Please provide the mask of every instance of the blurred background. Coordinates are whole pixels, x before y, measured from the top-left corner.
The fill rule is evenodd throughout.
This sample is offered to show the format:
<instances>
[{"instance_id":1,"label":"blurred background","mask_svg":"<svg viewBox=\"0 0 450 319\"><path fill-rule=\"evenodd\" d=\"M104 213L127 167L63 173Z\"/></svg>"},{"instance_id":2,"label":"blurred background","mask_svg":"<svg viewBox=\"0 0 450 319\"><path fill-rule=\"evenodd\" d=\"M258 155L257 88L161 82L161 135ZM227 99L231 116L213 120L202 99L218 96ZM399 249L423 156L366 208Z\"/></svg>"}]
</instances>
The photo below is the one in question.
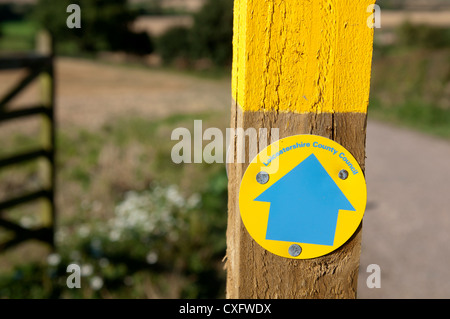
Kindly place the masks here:
<instances>
[{"instance_id":1,"label":"blurred background","mask_svg":"<svg viewBox=\"0 0 450 319\"><path fill-rule=\"evenodd\" d=\"M226 247L227 178L224 164L175 165L171 159L171 131L180 126L193 131L194 118L203 120L203 127L229 128L232 43L232 0L0 0L0 57L20 58L36 50L39 31L45 28L51 32L54 41L55 125L55 194L54 247L32 239L10 245L0 244L0 298L223 298L225 290L224 258ZM359 289L359 298L450 298L450 252L448 248L450 217L447 198L450 188L450 3L446 0L378 0L381 10L381 28L375 30L372 87L369 112L366 173L369 193L367 212L364 220ZM45 124L39 116L0 122L0 159L38 147ZM14 242L15 235L49 222L40 199L2 209L0 216L0 243ZM0 169L0 202L41 189L41 165L36 161L21 161ZM8 111L18 111L42 99L42 81L34 81L7 105ZM27 70L5 67L0 73L0 98L6 96L27 74ZM72 3L80 4L82 14L82 29L68 29L66 7ZM68 289L66 267L73 262L81 267L81 289ZM381 289L369 289L366 283L370 263L381 266Z\"/></svg>"}]
</instances>

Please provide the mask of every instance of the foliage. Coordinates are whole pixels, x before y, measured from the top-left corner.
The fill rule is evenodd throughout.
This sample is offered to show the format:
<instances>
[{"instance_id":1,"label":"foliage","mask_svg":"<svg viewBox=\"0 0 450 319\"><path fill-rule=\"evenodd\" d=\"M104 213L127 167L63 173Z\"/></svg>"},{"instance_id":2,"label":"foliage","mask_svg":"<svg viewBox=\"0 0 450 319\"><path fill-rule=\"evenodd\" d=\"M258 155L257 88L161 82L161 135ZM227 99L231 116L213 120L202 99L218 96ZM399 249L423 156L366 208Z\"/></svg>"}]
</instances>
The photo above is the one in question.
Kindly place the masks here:
<instances>
[{"instance_id":1,"label":"foliage","mask_svg":"<svg viewBox=\"0 0 450 319\"><path fill-rule=\"evenodd\" d=\"M119 51L123 51L140 54L150 53L154 49L151 40L146 33L135 33L129 29L130 24L137 16L138 13L128 8L126 0L62 0L57 2L50 0L40 0L37 4L34 14L34 18L39 22L40 26L49 30L53 35L56 43L66 44L59 47L67 47L67 42L75 44L78 50L82 52L95 52L103 50ZM68 4L78 4L82 12L82 28L67 29L66 20L69 15L66 11Z\"/></svg>"},{"instance_id":2,"label":"foliage","mask_svg":"<svg viewBox=\"0 0 450 319\"><path fill-rule=\"evenodd\" d=\"M174 165L170 159L171 143L159 142L168 138L173 127L189 127L193 120L200 118L205 121L214 121L214 114L175 114L165 119L149 120L144 118L126 117L109 122L102 128L94 131L76 128L66 128L58 133L58 195L62 200L56 234L57 250L47 258L47 263L22 263L9 272L0 273L0 298L223 298L225 280L222 260L225 254L225 239L227 212L227 178L224 167L195 165ZM81 289L68 289L65 283L69 275L66 271L67 266L73 262L81 267ZM38 221L25 219L27 215L14 212L19 223L27 227L38 226ZM223 115L216 115L218 120L223 120Z\"/></svg>"},{"instance_id":3,"label":"foliage","mask_svg":"<svg viewBox=\"0 0 450 319\"><path fill-rule=\"evenodd\" d=\"M194 17L194 25L191 31L191 46L192 54L194 58L209 58L218 65L224 65L231 62L232 54L233 20L233 0L208 0L200 11Z\"/></svg>"},{"instance_id":4,"label":"foliage","mask_svg":"<svg viewBox=\"0 0 450 319\"><path fill-rule=\"evenodd\" d=\"M208 58L216 65L221 66L225 66L231 64L232 54L233 16L233 0L208 0L199 12L194 14L194 24L191 29L176 27L167 31L167 33L161 36L157 43L157 50L161 55L165 63L170 64L176 57L188 58L192 60Z\"/></svg>"},{"instance_id":5,"label":"foliage","mask_svg":"<svg viewBox=\"0 0 450 319\"><path fill-rule=\"evenodd\" d=\"M190 30L185 27L173 27L157 39L157 50L163 60L166 64L170 64L176 58L185 58L189 57L190 53L190 41L189 43Z\"/></svg>"},{"instance_id":6,"label":"foliage","mask_svg":"<svg viewBox=\"0 0 450 319\"><path fill-rule=\"evenodd\" d=\"M11 21L18 21L24 19L30 12L32 8L32 5L24 3L20 4L14 3L0 3L0 22Z\"/></svg>"},{"instance_id":7,"label":"foliage","mask_svg":"<svg viewBox=\"0 0 450 319\"><path fill-rule=\"evenodd\" d=\"M224 286L220 260L225 253L226 196L226 176L222 173L213 176L207 190L200 194L193 194L187 198L183 196L175 185L163 186L155 185L141 192L129 191L115 209L114 217L106 223L102 220L81 224L75 228L67 226L60 228L57 233L58 252L49 256L46 265L38 264L26 264L15 269L13 273L0 276L0 297L17 298L57 298L64 297L79 298L111 296L133 298L155 297L192 298L217 298L223 295ZM66 285L66 266L75 263L81 267L82 281L82 290L68 289ZM142 277L151 280L153 295L140 295L139 290ZM167 291L167 282L161 278L169 278L173 275L178 279L177 288Z\"/></svg>"},{"instance_id":8,"label":"foliage","mask_svg":"<svg viewBox=\"0 0 450 319\"><path fill-rule=\"evenodd\" d=\"M399 44L408 47L418 47L422 48L435 49L447 47L450 47L450 30L446 28L434 27L434 26L414 24L407 22L404 23L398 28L397 33Z\"/></svg>"},{"instance_id":9,"label":"foliage","mask_svg":"<svg viewBox=\"0 0 450 319\"><path fill-rule=\"evenodd\" d=\"M405 102L391 106L387 106L382 104L379 99L373 98L370 103L369 110L369 116L380 120L387 121L400 125L418 129L424 132L445 138L450 140L450 109L444 109L432 104L428 104L419 99L405 101Z\"/></svg>"},{"instance_id":10,"label":"foliage","mask_svg":"<svg viewBox=\"0 0 450 319\"><path fill-rule=\"evenodd\" d=\"M139 15L154 16L158 16L171 15L169 16L178 15L182 15L187 14L186 9L175 7L167 7L163 5L164 0L145 0L147 1L134 2L130 2L129 5L138 12Z\"/></svg>"},{"instance_id":11,"label":"foliage","mask_svg":"<svg viewBox=\"0 0 450 319\"><path fill-rule=\"evenodd\" d=\"M388 10L397 9L404 9L405 3L406 5L406 0L378 0L376 3L382 7L382 8Z\"/></svg>"},{"instance_id":12,"label":"foliage","mask_svg":"<svg viewBox=\"0 0 450 319\"><path fill-rule=\"evenodd\" d=\"M0 36L0 49L4 50L15 51L30 51L35 48L36 26L33 22L24 20L22 21L5 21L0 24L0 30L2 34Z\"/></svg>"},{"instance_id":13,"label":"foliage","mask_svg":"<svg viewBox=\"0 0 450 319\"><path fill-rule=\"evenodd\" d=\"M369 117L391 122L399 125L403 125L449 139L450 137L450 35L448 30L440 29L435 27L404 24L397 30L398 42L393 44L375 47L371 81L371 89L369 109Z\"/></svg>"}]
</instances>

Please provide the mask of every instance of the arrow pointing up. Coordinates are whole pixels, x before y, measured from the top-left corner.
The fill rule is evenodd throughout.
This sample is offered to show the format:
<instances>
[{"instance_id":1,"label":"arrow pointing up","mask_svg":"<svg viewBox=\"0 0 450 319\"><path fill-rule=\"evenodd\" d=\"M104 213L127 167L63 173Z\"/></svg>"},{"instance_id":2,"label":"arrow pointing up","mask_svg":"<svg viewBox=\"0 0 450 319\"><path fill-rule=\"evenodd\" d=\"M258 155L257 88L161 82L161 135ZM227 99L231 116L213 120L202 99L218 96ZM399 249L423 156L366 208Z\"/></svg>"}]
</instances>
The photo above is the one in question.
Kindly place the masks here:
<instances>
[{"instance_id":1,"label":"arrow pointing up","mask_svg":"<svg viewBox=\"0 0 450 319\"><path fill-rule=\"evenodd\" d=\"M356 211L352 205L323 167L316 156L312 154L255 199L255 201L271 203L266 236L266 240L272 240L313 244L333 246L339 210Z\"/></svg>"}]
</instances>

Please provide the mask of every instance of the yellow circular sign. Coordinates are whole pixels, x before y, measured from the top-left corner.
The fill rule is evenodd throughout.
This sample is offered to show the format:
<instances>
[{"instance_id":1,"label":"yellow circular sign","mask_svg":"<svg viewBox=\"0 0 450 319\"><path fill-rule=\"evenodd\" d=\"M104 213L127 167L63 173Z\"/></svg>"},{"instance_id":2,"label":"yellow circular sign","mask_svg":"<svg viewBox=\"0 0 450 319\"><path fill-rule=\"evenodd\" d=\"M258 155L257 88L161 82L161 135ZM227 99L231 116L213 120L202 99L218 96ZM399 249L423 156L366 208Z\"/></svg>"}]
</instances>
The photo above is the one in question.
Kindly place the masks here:
<instances>
[{"instance_id":1,"label":"yellow circular sign","mask_svg":"<svg viewBox=\"0 0 450 319\"><path fill-rule=\"evenodd\" d=\"M282 139L272 144L258 154L248 167L241 182L239 197L239 204L242 220L251 237L265 249L278 256L297 259L310 259L325 255L339 248L355 233L363 218L367 200L367 192L364 174L356 160L345 148L330 139L313 135L297 135Z\"/></svg>"}]
</instances>

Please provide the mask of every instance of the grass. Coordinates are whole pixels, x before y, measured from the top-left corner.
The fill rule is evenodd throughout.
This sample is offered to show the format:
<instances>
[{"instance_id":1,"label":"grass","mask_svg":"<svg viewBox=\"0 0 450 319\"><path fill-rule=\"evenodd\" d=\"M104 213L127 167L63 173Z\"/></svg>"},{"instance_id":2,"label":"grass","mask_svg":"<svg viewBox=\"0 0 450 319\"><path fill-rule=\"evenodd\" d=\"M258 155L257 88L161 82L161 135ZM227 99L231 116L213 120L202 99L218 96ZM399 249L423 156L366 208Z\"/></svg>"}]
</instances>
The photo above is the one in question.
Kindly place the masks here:
<instances>
[{"instance_id":1,"label":"grass","mask_svg":"<svg viewBox=\"0 0 450 319\"><path fill-rule=\"evenodd\" d=\"M443 138L450 139L450 80L450 48L428 49L430 48L394 46L389 48L383 48L381 55L376 48L373 63L371 85L371 97L369 105L369 117L407 127Z\"/></svg>"},{"instance_id":2,"label":"grass","mask_svg":"<svg viewBox=\"0 0 450 319\"><path fill-rule=\"evenodd\" d=\"M170 158L170 151L175 142L170 141L170 132L177 127L193 128L193 119L202 119L205 125L219 127L223 125L223 114L212 113L176 115L158 121L153 121L135 117L124 117L110 122L97 131L73 128L58 132L58 205L57 250L45 263L46 255L41 256L40 261L27 261L27 250L22 251L19 263L4 267L0 275L0 297L17 298L209 298L223 297L224 287L224 273L222 259L225 253L225 236L227 201L227 180L223 164L174 165ZM66 267L71 263L77 263L84 271L81 289L67 289L66 284L67 274ZM9 213L18 222L24 222L25 210L18 209ZM28 224L36 222L27 220Z\"/></svg>"},{"instance_id":3,"label":"grass","mask_svg":"<svg viewBox=\"0 0 450 319\"><path fill-rule=\"evenodd\" d=\"M7 21L0 24L0 28L2 35L0 38L0 50L9 51L32 51L35 47L35 38L36 34L37 26L33 21L25 20L20 21Z\"/></svg>"},{"instance_id":4,"label":"grass","mask_svg":"<svg viewBox=\"0 0 450 319\"><path fill-rule=\"evenodd\" d=\"M419 130L425 133L433 135L450 140L450 109L443 109L431 104L427 104L422 101L412 100L393 107L385 106L378 100L373 99L370 104L369 109L369 117L376 119L393 123L397 125Z\"/></svg>"}]
</instances>

